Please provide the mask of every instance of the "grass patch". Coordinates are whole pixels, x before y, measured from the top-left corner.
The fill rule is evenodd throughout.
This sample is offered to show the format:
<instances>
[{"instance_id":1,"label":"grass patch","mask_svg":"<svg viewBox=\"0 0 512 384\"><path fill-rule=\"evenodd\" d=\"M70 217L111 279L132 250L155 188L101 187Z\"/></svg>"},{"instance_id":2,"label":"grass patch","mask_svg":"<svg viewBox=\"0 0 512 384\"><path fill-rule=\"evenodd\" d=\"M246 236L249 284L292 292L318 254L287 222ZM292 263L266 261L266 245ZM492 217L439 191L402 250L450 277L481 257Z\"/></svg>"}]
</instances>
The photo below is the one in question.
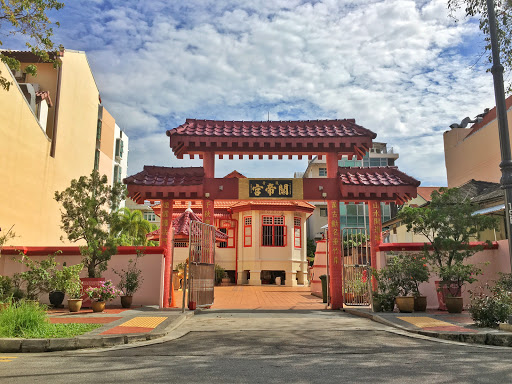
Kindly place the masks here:
<instances>
[{"instance_id":1,"label":"grass patch","mask_svg":"<svg viewBox=\"0 0 512 384\"><path fill-rule=\"evenodd\" d=\"M61 338L72 337L86 333L101 326L101 324L50 324L46 312L47 306L32 302L21 301L11 305L0 312L0 337L11 338Z\"/></svg>"}]
</instances>

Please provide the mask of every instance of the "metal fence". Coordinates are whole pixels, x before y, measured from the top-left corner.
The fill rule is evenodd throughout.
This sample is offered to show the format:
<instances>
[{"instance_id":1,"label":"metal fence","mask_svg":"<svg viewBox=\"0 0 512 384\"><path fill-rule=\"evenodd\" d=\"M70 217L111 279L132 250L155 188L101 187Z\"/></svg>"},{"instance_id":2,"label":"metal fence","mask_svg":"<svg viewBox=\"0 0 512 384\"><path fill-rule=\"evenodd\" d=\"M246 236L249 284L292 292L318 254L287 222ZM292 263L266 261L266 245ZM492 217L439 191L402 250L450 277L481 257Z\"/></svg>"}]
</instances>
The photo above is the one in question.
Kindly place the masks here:
<instances>
[{"instance_id":1,"label":"metal fence","mask_svg":"<svg viewBox=\"0 0 512 384\"><path fill-rule=\"evenodd\" d=\"M215 263L215 227L211 225L206 224L196 221L192 221L190 225L189 246L189 296L188 294L189 303L195 303L195 307L207 307L213 305L214 299Z\"/></svg>"},{"instance_id":2,"label":"metal fence","mask_svg":"<svg viewBox=\"0 0 512 384\"><path fill-rule=\"evenodd\" d=\"M353 228L345 227L342 232L343 256L342 254L343 264L343 282L344 304L348 305L365 306L370 305L371 300L371 296L370 282L371 284L370 254L369 241L366 228Z\"/></svg>"}]
</instances>

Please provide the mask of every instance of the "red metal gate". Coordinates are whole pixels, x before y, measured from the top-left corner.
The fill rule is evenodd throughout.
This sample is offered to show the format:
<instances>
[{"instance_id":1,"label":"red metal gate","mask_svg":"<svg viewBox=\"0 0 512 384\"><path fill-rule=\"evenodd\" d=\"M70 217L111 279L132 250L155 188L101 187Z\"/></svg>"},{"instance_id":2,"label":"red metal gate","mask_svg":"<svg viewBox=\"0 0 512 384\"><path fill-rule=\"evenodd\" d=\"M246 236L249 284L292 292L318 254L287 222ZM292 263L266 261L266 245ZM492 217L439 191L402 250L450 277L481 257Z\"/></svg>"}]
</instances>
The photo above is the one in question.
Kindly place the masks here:
<instances>
[{"instance_id":1,"label":"red metal gate","mask_svg":"<svg viewBox=\"0 0 512 384\"><path fill-rule=\"evenodd\" d=\"M214 299L215 263L215 227L211 225L206 224L196 221L192 221L190 225L189 246L189 308L200 307L208 307L213 305Z\"/></svg>"}]
</instances>

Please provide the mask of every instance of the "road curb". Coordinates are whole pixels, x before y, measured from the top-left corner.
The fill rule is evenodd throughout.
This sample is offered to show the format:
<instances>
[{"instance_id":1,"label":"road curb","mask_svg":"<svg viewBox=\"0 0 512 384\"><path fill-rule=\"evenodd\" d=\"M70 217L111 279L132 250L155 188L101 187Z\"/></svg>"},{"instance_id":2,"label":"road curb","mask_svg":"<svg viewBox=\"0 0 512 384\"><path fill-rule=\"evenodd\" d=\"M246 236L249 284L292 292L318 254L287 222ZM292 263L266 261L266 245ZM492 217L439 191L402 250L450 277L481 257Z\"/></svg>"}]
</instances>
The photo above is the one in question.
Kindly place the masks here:
<instances>
[{"instance_id":1,"label":"road curb","mask_svg":"<svg viewBox=\"0 0 512 384\"><path fill-rule=\"evenodd\" d=\"M146 334L102 335L77 336L73 338L35 339L0 338L0 353L32 353L64 351L93 348L103 348L153 340L164 337L183 323L188 318L194 315L194 313L187 313L176 316L164 330L156 332L150 332Z\"/></svg>"},{"instance_id":2,"label":"road curb","mask_svg":"<svg viewBox=\"0 0 512 384\"><path fill-rule=\"evenodd\" d=\"M475 333L451 332L445 332L429 331L418 329L416 330L401 326L374 313L368 312L363 312L349 308L344 308L343 311L352 315L370 319L370 320L411 333L434 338L450 341L461 342L471 344L477 344L507 347L512 347L512 333L485 332Z\"/></svg>"}]
</instances>

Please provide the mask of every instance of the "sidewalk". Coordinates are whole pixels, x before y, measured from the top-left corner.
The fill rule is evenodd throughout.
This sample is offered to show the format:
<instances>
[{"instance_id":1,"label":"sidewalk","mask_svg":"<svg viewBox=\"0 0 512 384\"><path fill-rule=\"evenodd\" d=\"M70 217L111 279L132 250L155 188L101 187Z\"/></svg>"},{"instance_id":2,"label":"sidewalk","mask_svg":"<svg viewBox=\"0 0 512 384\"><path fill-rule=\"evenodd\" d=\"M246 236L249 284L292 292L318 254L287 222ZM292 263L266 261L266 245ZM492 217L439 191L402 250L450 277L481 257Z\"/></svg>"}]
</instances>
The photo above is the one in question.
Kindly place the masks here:
<instances>
[{"instance_id":1,"label":"sidewalk","mask_svg":"<svg viewBox=\"0 0 512 384\"><path fill-rule=\"evenodd\" d=\"M70 350L88 348L107 347L155 339L162 337L183 323L187 317L192 316L191 312L182 314L180 309L161 310L156 307L147 306L145 307L135 307L130 309L114 308L107 308L103 313L93 313L91 309L83 309L78 312L71 313L66 309L53 309L48 311L50 323L78 323L99 324L103 326L83 335L72 338L46 339L0 339L0 352L44 352Z\"/></svg>"},{"instance_id":2,"label":"sidewalk","mask_svg":"<svg viewBox=\"0 0 512 384\"><path fill-rule=\"evenodd\" d=\"M371 319L374 321L413 333L446 340L489 345L512 347L512 333L502 329L484 328L480 328L475 325L468 312L465 311L460 314L452 314L445 311L433 310L427 310L427 312L402 313L398 312L371 312L370 308L345 307L344 311L354 315Z\"/></svg>"}]
</instances>

